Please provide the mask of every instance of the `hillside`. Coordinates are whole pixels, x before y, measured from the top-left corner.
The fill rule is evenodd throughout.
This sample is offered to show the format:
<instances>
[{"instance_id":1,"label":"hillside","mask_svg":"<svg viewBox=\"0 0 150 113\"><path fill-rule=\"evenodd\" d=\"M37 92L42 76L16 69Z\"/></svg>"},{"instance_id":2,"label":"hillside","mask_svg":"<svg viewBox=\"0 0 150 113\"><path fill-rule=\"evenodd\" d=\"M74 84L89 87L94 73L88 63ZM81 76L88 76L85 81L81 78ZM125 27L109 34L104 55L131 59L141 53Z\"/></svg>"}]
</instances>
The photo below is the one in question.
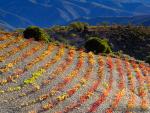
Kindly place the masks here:
<instances>
[{"instance_id":1,"label":"hillside","mask_svg":"<svg viewBox=\"0 0 150 113\"><path fill-rule=\"evenodd\" d=\"M76 31L76 27L73 28L72 29L70 24L67 26L55 26L51 28L47 28L46 30L53 39L55 40L66 44L75 46L85 48L84 46L87 40L92 37L97 37L101 39L105 39L109 40L110 43L114 52L122 51L123 53L131 56L137 59L141 60L145 60L148 55L149 57L150 53L150 27L140 26L136 26L128 24L129 25L108 25L104 23L104 24L93 26L87 26L86 29L82 30ZM81 28L83 27L80 25L76 22L80 29Z\"/></svg>"},{"instance_id":2,"label":"hillside","mask_svg":"<svg viewBox=\"0 0 150 113\"><path fill-rule=\"evenodd\" d=\"M127 18L131 16L144 15L149 15L150 13L150 2L147 0L118 0L14 0L1 0L0 3L0 23L4 23L8 28L8 26L12 28L24 28L30 25L36 25L42 27L47 27L55 25L65 25L69 22L75 20L79 18L88 17L88 18L103 17L123 17ZM101 21L105 21L105 19ZM120 19L119 24L121 21Z\"/></svg>"},{"instance_id":3,"label":"hillside","mask_svg":"<svg viewBox=\"0 0 150 113\"><path fill-rule=\"evenodd\" d=\"M31 39L24 39L22 36L15 33L1 33L0 36L0 112L3 113L39 113L43 112L52 113L89 113L94 112L101 113L124 112L149 113L150 111L150 66L142 62L138 62L128 57L123 59L118 57L115 58L108 55L104 56L100 55L95 55L91 52L87 53L82 50L77 50L73 47L67 47L63 44L57 45L59 44L51 43L47 44L43 42L38 42Z\"/></svg>"}]
</instances>

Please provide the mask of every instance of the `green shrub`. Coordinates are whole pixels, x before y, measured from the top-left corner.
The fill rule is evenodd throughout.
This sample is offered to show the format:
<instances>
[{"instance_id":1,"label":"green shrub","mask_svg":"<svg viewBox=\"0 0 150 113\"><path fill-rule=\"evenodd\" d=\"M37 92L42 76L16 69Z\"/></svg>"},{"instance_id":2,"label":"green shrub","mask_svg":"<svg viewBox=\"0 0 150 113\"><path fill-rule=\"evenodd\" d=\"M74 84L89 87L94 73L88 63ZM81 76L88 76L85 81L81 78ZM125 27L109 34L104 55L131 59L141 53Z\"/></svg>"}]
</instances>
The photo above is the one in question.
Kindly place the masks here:
<instances>
[{"instance_id":1,"label":"green shrub","mask_svg":"<svg viewBox=\"0 0 150 113\"><path fill-rule=\"evenodd\" d=\"M69 27L70 29L75 31L79 32L83 31L87 29L89 25L87 23L79 22L74 22L70 24Z\"/></svg>"},{"instance_id":2,"label":"green shrub","mask_svg":"<svg viewBox=\"0 0 150 113\"><path fill-rule=\"evenodd\" d=\"M112 52L111 47L109 44L108 40L104 39L100 39L96 37L93 37L88 40L87 41L85 44L85 49L88 51L92 51L97 54L98 53L111 53Z\"/></svg>"},{"instance_id":3,"label":"green shrub","mask_svg":"<svg viewBox=\"0 0 150 113\"><path fill-rule=\"evenodd\" d=\"M69 45L70 43L70 41L65 38L66 37L60 36L58 40L59 41L62 43Z\"/></svg>"},{"instance_id":4,"label":"green shrub","mask_svg":"<svg viewBox=\"0 0 150 113\"><path fill-rule=\"evenodd\" d=\"M120 51L115 52L116 55L120 57L124 56L123 55L123 51L122 50L118 50Z\"/></svg>"},{"instance_id":5,"label":"green shrub","mask_svg":"<svg viewBox=\"0 0 150 113\"><path fill-rule=\"evenodd\" d=\"M47 33L42 29L36 26L30 26L28 27L27 27L23 33L25 38L30 39L28 38L33 38L37 41L42 40L48 42L50 41L50 39Z\"/></svg>"}]
</instances>

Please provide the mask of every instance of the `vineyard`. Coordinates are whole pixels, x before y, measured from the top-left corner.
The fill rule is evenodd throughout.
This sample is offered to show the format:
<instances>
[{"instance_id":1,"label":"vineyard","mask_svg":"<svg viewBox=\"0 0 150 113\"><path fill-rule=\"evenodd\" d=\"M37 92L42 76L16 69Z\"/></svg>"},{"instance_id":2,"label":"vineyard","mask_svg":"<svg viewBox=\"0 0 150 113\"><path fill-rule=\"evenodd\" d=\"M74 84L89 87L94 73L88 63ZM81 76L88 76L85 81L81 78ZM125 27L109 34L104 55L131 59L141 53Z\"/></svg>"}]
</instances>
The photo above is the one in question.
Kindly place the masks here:
<instances>
[{"instance_id":1,"label":"vineyard","mask_svg":"<svg viewBox=\"0 0 150 113\"><path fill-rule=\"evenodd\" d=\"M0 36L0 113L43 113L41 112L50 113L114 113L132 113L130 112L139 113L150 113L150 65L143 63L138 63L135 61L128 58L123 59L119 58L114 58L110 56L95 55L91 52L87 53L82 50L77 50L72 47L67 47L63 44L57 45L53 43L45 44L47 43L34 41L33 39L25 39L21 36L17 36L13 34L9 33L1 33Z\"/></svg>"}]
</instances>

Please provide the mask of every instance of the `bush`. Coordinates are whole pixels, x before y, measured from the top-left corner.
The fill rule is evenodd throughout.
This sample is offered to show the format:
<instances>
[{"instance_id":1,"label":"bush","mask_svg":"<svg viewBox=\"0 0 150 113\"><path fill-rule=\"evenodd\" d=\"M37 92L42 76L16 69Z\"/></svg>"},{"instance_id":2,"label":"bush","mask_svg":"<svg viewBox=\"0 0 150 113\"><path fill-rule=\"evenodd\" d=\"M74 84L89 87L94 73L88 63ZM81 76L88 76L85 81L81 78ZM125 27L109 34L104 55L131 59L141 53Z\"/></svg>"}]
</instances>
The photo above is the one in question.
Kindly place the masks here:
<instances>
[{"instance_id":1,"label":"bush","mask_svg":"<svg viewBox=\"0 0 150 113\"><path fill-rule=\"evenodd\" d=\"M69 27L70 29L76 31L76 32L80 32L86 30L87 29L89 25L87 23L79 22L74 22L70 24Z\"/></svg>"},{"instance_id":2,"label":"bush","mask_svg":"<svg viewBox=\"0 0 150 113\"><path fill-rule=\"evenodd\" d=\"M60 36L59 39L59 41L65 44L69 45L70 41L65 38Z\"/></svg>"},{"instance_id":3,"label":"bush","mask_svg":"<svg viewBox=\"0 0 150 113\"><path fill-rule=\"evenodd\" d=\"M47 33L42 29L36 26L30 26L28 27L27 27L23 33L25 38L30 39L28 38L33 38L37 41L42 40L48 42L50 41L50 39Z\"/></svg>"},{"instance_id":4,"label":"bush","mask_svg":"<svg viewBox=\"0 0 150 113\"><path fill-rule=\"evenodd\" d=\"M85 49L88 51L92 51L97 54L100 53L111 53L112 52L111 47L109 44L108 40L104 39L100 39L96 37L93 37L88 40L87 41L85 44Z\"/></svg>"}]
</instances>

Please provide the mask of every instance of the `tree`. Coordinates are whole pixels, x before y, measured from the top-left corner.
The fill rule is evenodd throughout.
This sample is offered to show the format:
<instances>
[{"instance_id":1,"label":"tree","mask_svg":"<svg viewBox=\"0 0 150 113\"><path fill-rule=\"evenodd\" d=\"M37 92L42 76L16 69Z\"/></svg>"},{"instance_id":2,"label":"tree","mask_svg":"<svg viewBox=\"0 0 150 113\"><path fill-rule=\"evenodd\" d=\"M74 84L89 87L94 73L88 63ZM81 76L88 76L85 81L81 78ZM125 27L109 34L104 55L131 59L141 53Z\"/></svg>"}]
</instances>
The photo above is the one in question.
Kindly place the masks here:
<instances>
[{"instance_id":1,"label":"tree","mask_svg":"<svg viewBox=\"0 0 150 113\"><path fill-rule=\"evenodd\" d=\"M87 23L79 22L74 22L70 24L69 27L70 29L78 32L81 32L87 29L89 25Z\"/></svg>"},{"instance_id":2,"label":"tree","mask_svg":"<svg viewBox=\"0 0 150 113\"><path fill-rule=\"evenodd\" d=\"M97 54L98 53L111 53L112 52L111 47L108 41L109 40L103 39L102 39L95 37L91 37L90 40L89 38L85 44L85 49L88 51L92 51Z\"/></svg>"},{"instance_id":3,"label":"tree","mask_svg":"<svg viewBox=\"0 0 150 113\"><path fill-rule=\"evenodd\" d=\"M30 39L28 38L33 38L38 41L41 40L48 42L50 41L50 38L46 32L42 29L36 26L30 26L28 27L27 27L23 33L25 38Z\"/></svg>"}]
</instances>

